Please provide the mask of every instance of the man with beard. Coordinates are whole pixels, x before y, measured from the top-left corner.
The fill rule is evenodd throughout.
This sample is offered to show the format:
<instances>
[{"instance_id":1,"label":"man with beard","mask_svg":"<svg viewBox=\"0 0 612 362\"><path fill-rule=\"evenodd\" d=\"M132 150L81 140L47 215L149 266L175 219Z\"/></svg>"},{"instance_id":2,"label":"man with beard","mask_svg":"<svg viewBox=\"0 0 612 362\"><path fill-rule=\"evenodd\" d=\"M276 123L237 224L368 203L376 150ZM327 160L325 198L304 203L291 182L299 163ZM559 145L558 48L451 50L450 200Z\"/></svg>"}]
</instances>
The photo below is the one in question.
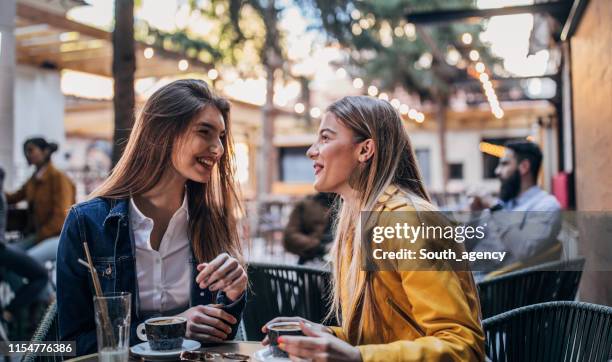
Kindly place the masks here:
<instances>
[{"instance_id":1,"label":"man with beard","mask_svg":"<svg viewBox=\"0 0 612 362\"><path fill-rule=\"evenodd\" d=\"M474 197L470 207L477 216L473 223L485 227L484 239L472 239L465 243L468 251L508 252L502 262L494 260L482 260L473 264L472 267L478 277L487 273L513 263L527 260L544 252L556 244L561 225L560 205L556 199L537 185L537 180L542 161L542 154L538 145L532 142L520 141L506 144L504 155L500 160L495 172L501 183L498 202L491 202L481 197Z\"/></svg>"}]
</instances>

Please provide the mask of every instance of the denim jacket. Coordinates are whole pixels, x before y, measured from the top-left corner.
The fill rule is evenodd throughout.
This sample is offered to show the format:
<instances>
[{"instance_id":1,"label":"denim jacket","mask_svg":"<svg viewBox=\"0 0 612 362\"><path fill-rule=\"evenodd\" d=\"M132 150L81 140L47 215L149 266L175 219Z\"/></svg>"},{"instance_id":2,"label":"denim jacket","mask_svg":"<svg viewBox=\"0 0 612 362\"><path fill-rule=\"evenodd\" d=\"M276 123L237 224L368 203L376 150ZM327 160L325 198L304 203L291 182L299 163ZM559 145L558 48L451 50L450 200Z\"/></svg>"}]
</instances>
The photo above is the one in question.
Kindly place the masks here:
<instances>
[{"instance_id":1,"label":"denim jacket","mask_svg":"<svg viewBox=\"0 0 612 362\"><path fill-rule=\"evenodd\" d=\"M137 325L153 315L143 315L139 307L139 301L134 242L129 225L129 199L114 200L103 198L97 198L76 205L71 208L63 227L60 238L57 260L57 287L58 319L60 339L64 341L76 341L77 356L96 352L97 345L93 301L94 289L92 280L86 267L79 263L78 258L86 260L83 246L83 242L87 241L94 265L97 271L103 293L114 292L130 292L132 296L130 346L139 342L135 332ZM213 292L207 289L200 289L195 282L197 261L191 257L192 279L190 297L190 306L216 303L225 305L225 310L239 321L246 302L245 295L233 302L222 293ZM228 339L234 339L239 324L235 324Z\"/></svg>"}]
</instances>

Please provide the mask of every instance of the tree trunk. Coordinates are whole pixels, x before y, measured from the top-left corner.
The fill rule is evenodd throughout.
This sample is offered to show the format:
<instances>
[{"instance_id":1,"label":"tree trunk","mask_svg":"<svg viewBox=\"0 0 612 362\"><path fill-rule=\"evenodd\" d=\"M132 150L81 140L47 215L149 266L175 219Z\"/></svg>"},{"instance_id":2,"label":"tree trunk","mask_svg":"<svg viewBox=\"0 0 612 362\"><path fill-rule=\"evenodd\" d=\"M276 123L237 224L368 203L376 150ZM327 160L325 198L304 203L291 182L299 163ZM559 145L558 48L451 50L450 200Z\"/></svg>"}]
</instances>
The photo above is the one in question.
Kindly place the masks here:
<instances>
[{"instance_id":1,"label":"tree trunk","mask_svg":"<svg viewBox=\"0 0 612 362\"><path fill-rule=\"evenodd\" d=\"M274 133L274 105L273 101L274 93L274 73L275 69L269 65L265 65L266 73L266 102L262 109L262 127L259 151L258 166L258 180L257 184L258 198L263 198L271 192L271 187L274 180L277 164L276 148L273 143Z\"/></svg>"},{"instance_id":2,"label":"tree trunk","mask_svg":"<svg viewBox=\"0 0 612 362\"><path fill-rule=\"evenodd\" d=\"M442 196L443 202L446 202L446 197L447 187L449 175L449 168L447 158L446 131L446 120L448 104L448 98L442 98L438 101L436 113L436 118L438 126L438 133L440 148L440 153L442 169Z\"/></svg>"},{"instance_id":3,"label":"tree trunk","mask_svg":"<svg viewBox=\"0 0 612 362\"><path fill-rule=\"evenodd\" d=\"M134 90L134 77L136 66L134 32L134 0L115 0L115 27L112 35L113 47L113 60L112 67L114 82L114 96L113 100L114 112L114 128L112 162L113 167L120 158L132 128L134 121L135 95Z\"/></svg>"},{"instance_id":4,"label":"tree trunk","mask_svg":"<svg viewBox=\"0 0 612 362\"><path fill-rule=\"evenodd\" d=\"M279 41L280 37L278 32L277 23L278 10L275 8L276 1L268 1L267 7L263 9L262 14L266 30L264 46L261 55L262 60L266 73L266 102L262 110L262 130L259 150L258 177L257 197L260 201L270 194L272 187L272 183L276 180L277 176L278 160L276 148L273 143L274 135L274 129L275 107L273 102L274 96L274 72L281 67L282 63Z\"/></svg>"}]
</instances>

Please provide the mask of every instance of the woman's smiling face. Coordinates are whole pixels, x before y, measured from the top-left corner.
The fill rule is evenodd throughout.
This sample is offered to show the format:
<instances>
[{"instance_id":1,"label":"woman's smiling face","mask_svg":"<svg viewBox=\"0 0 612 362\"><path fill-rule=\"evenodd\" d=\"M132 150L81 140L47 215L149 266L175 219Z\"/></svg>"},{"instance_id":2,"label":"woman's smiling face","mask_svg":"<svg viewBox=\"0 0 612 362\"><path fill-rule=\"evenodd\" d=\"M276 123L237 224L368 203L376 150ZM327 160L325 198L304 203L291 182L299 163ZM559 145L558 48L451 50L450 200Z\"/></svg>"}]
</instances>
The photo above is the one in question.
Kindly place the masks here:
<instances>
[{"instance_id":1,"label":"woman's smiling face","mask_svg":"<svg viewBox=\"0 0 612 362\"><path fill-rule=\"evenodd\" d=\"M185 133L175 142L175 146L173 147L172 164L176 171L184 178L200 183L205 183L209 181L212 173L213 168L221 158L224 153L224 149L222 140L225 136L225 122L219 110L213 106L207 106L196 116Z\"/></svg>"},{"instance_id":2,"label":"woman's smiling face","mask_svg":"<svg viewBox=\"0 0 612 362\"><path fill-rule=\"evenodd\" d=\"M347 127L331 112L327 112L324 116L319 128L317 141L308 149L307 155L314 163L315 180L314 185L315 189L320 192L330 192L337 193L341 195L347 195L350 190L349 179L352 172L359 166L358 149L353 132Z\"/></svg>"}]
</instances>

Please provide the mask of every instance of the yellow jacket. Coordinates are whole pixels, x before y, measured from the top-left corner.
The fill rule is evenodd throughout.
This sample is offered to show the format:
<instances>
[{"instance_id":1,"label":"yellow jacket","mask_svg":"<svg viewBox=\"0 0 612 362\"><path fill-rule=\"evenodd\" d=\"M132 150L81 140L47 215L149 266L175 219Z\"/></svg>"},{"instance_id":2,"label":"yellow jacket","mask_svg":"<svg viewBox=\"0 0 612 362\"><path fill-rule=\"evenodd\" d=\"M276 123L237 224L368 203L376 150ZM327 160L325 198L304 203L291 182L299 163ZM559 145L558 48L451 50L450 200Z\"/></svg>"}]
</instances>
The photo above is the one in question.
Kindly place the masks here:
<instances>
[{"instance_id":1,"label":"yellow jacket","mask_svg":"<svg viewBox=\"0 0 612 362\"><path fill-rule=\"evenodd\" d=\"M380 336L375 335L374 329L366 323L362 331L362 345L358 345L363 362L420 361L484 361L484 335L480 321L480 307L476 287L470 271L406 271L394 270L374 272L373 288L375 292L375 300L385 319L387 339L381 343ZM432 205L417 197L408 195L394 186L389 186L379 200L378 211L430 211L434 210ZM340 304L344 305L351 291L349 286L341 286L340 297ZM332 327L336 336L348 342L347 337L341 327ZM341 274L346 274L349 262L344 262L341 268Z\"/></svg>"},{"instance_id":2,"label":"yellow jacket","mask_svg":"<svg viewBox=\"0 0 612 362\"><path fill-rule=\"evenodd\" d=\"M53 236L58 236L60 233L69 208L75 203L75 186L67 176L57 169L49 161L45 170L39 179L34 174L17 192L6 194L8 204L14 204L24 200L28 201L29 215L32 218L30 226L34 229L37 242Z\"/></svg>"}]
</instances>

